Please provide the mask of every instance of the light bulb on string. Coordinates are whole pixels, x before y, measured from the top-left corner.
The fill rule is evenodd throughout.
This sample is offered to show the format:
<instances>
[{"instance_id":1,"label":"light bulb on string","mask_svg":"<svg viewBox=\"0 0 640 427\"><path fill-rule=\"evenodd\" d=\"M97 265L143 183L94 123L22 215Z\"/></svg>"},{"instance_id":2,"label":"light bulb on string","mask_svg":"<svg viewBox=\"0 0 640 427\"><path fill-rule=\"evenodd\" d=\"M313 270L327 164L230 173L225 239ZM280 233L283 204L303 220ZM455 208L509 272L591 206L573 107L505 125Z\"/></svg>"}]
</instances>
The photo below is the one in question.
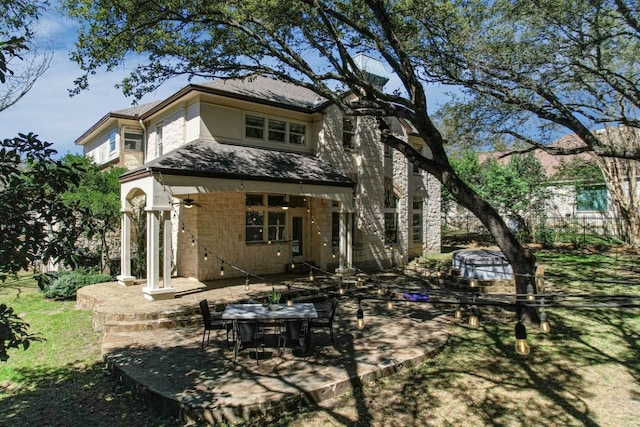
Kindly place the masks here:
<instances>
[{"instance_id":1,"label":"light bulb on string","mask_svg":"<svg viewBox=\"0 0 640 427\"><path fill-rule=\"evenodd\" d=\"M224 260L222 260L221 263L220 272L220 276L224 276L225 272L224 271Z\"/></svg>"},{"instance_id":2,"label":"light bulb on string","mask_svg":"<svg viewBox=\"0 0 640 427\"><path fill-rule=\"evenodd\" d=\"M393 294L391 292L389 295L389 298L386 305L388 310L393 310L394 306Z\"/></svg>"},{"instance_id":3,"label":"light bulb on string","mask_svg":"<svg viewBox=\"0 0 640 427\"><path fill-rule=\"evenodd\" d=\"M205 249L204 260L207 261L208 259L208 253L207 249Z\"/></svg>"},{"instance_id":4,"label":"light bulb on string","mask_svg":"<svg viewBox=\"0 0 640 427\"><path fill-rule=\"evenodd\" d=\"M536 298L534 293L533 286L530 284L528 284L527 287L527 299L530 301L535 301Z\"/></svg>"},{"instance_id":5,"label":"light bulb on string","mask_svg":"<svg viewBox=\"0 0 640 427\"><path fill-rule=\"evenodd\" d=\"M530 352L530 348L527 342L527 337L525 325L519 320L515 327L515 334L516 338L515 345L515 349L517 354L524 356L528 355Z\"/></svg>"},{"instance_id":6,"label":"light bulb on string","mask_svg":"<svg viewBox=\"0 0 640 427\"><path fill-rule=\"evenodd\" d=\"M364 314L361 305L361 301L359 298L358 302L357 319L357 328L359 329L363 329L365 325L364 320Z\"/></svg>"},{"instance_id":7,"label":"light bulb on string","mask_svg":"<svg viewBox=\"0 0 640 427\"><path fill-rule=\"evenodd\" d=\"M475 328L479 326L479 311L476 306L472 306L471 309L471 313L469 319L469 326Z\"/></svg>"},{"instance_id":8,"label":"light bulb on string","mask_svg":"<svg viewBox=\"0 0 640 427\"><path fill-rule=\"evenodd\" d=\"M280 255L281 257L281 252L280 248L278 248L277 253L278 258Z\"/></svg>"},{"instance_id":9,"label":"light bulb on string","mask_svg":"<svg viewBox=\"0 0 640 427\"><path fill-rule=\"evenodd\" d=\"M250 289L250 287L249 274L246 275L245 286L245 291L249 291Z\"/></svg>"},{"instance_id":10,"label":"light bulb on string","mask_svg":"<svg viewBox=\"0 0 640 427\"><path fill-rule=\"evenodd\" d=\"M195 238L192 238L192 240L191 245L194 246L195 246Z\"/></svg>"},{"instance_id":11,"label":"light bulb on string","mask_svg":"<svg viewBox=\"0 0 640 427\"><path fill-rule=\"evenodd\" d=\"M313 270L314 269L310 268L309 276L309 280L313 282L315 279L314 275Z\"/></svg>"},{"instance_id":12,"label":"light bulb on string","mask_svg":"<svg viewBox=\"0 0 640 427\"><path fill-rule=\"evenodd\" d=\"M540 330L544 333L549 333L550 331L550 324L548 320L547 319L547 314L546 312L541 310L540 315Z\"/></svg>"},{"instance_id":13,"label":"light bulb on string","mask_svg":"<svg viewBox=\"0 0 640 427\"><path fill-rule=\"evenodd\" d=\"M288 284L287 287L288 290L286 304L289 308L290 307L293 305L293 301L291 291L291 285Z\"/></svg>"},{"instance_id":14,"label":"light bulb on string","mask_svg":"<svg viewBox=\"0 0 640 427\"><path fill-rule=\"evenodd\" d=\"M184 233L185 231L185 226L183 225L181 229L181 232Z\"/></svg>"}]
</instances>

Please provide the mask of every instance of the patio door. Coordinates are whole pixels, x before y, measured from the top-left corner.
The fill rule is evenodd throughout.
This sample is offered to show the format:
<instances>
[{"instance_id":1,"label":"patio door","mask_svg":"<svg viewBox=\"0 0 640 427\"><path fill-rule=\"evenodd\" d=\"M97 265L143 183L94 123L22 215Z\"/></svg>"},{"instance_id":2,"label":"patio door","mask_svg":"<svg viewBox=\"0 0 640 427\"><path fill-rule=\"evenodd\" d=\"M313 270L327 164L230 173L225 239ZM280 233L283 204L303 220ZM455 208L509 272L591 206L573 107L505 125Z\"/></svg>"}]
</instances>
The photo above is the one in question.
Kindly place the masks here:
<instances>
[{"instance_id":1,"label":"patio door","mask_svg":"<svg viewBox=\"0 0 640 427\"><path fill-rule=\"evenodd\" d=\"M299 262L304 261L305 250L304 221L304 216L293 215L291 219L291 223L292 249L292 256L294 262Z\"/></svg>"}]
</instances>

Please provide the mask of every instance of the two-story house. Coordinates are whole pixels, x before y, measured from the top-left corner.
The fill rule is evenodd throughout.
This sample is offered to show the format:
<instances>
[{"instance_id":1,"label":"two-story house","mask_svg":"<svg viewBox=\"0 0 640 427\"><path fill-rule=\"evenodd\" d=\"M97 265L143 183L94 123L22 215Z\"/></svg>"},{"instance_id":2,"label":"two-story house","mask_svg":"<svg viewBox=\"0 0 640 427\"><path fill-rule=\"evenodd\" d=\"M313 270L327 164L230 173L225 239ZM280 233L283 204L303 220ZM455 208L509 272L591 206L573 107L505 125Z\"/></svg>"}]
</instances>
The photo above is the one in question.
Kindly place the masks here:
<instances>
[{"instance_id":1,"label":"two-story house","mask_svg":"<svg viewBox=\"0 0 640 427\"><path fill-rule=\"evenodd\" d=\"M122 284L131 284L131 214L134 201L145 200L147 241L147 283L143 291L149 300L174 297L170 276L188 277L203 281L221 277L264 275L284 272L293 263L310 263L323 270L349 274L359 269L376 270L406 264L411 257L440 251L440 183L382 144L372 118L345 116L337 106L305 88L269 78L220 80L201 84L190 84L164 100L107 114L76 141L100 164L122 164L130 170L121 177L122 228L121 235L121 275L117 277ZM389 119L396 134L420 150L428 149L407 122Z\"/></svg>"}]
</instances>

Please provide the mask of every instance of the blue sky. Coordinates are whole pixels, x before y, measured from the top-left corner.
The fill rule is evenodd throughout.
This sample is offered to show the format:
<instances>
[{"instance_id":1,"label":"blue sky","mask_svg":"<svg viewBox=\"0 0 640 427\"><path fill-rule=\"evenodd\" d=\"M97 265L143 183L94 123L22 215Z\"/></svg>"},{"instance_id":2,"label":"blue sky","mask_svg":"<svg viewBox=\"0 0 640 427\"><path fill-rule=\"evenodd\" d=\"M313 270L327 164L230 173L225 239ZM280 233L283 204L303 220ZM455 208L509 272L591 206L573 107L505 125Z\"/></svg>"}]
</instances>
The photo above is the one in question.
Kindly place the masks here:
<instances>
[{"instance_id":1,"label":"blue sky","mask_svg":"<svg viewBox=\"0 0 640 427\"><path fill-rule=\"evenodd\" d=\"M131 70L127 64L117 72L102 72L90 77L90 88L71 98L67 90L72 88L74 79L82 74L78 65L69 59L69 53L73 46L76 36L77 25L54 10L50 10L40 18L37 42L40 49L51 51L54 55L49 69L38 80L29 93L14 105L0 113L0 139L13 138L19 133L27 133L32 132L38 134L41 140L51 142L61 156L69 152L81 154L83 150L73 142L108 112L132 106L133 99L125 97L115 86ZM139 103L143 103L166 98L187 84L186 78L170 80L154 93L146 95ZM434 107L446 98L443 94L444 90L433 88L428 92L431 94L430 105ZM384 89L390 90L398 86L393 77ZM130 63L131 68L136 64Z\"/></svg>"}]
</instances>

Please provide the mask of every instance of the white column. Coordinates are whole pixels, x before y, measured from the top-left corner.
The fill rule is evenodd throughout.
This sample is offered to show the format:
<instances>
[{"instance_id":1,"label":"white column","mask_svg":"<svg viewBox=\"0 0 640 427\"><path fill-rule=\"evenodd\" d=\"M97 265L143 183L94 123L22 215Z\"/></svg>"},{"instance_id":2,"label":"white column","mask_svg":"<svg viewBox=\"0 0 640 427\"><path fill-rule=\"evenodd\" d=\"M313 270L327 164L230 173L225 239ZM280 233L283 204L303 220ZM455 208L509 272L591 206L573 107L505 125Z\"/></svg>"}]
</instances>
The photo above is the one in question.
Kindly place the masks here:
<instances>
[{"instance_id":1,"label":"white column","mask_svg":"<svg viewBox=\"0 0 640 427\"><path fill-rule=\"evenodd\" d=\"M347 218L347 222L346 229L347 227L346 240L346 264L348 268L353 268L353 215L350 213L346 213Z\"/></svg>"},{"instance_id":2,"label":"white column","mask_svg":"<svg viewBox=\"0 0 640 427\"><path fill-rule=\"evenodd\" d=\"M129 286L134 284L134 278L131 274L131 212L127 211L124 211L121 220L121 262L120 260L121 268L121 274L117 276L118 283L124 286Z\"/></svg>"},{"instance_id":3,"label":"white column","mask_svg":"<svg viewBox=\"0 0 640 427\"><path fill-rule=\"evenodd\" d=\"M167 286L166 282L167 278L164 279L163 283L160 283L160 262L159 258L160 246L160 220L163 213L157 210L147 210L147 285L142 290L145 297L150 300L171 299L175 297L175 289ZM165 253L163 265L166 268L167 251L171 252L170 232L169 235L169 246L165 248ZM165 232L163 241L166 245L167 236L165 227ZM168 280L170 281L170 254L169 257L169 276Z\"/></svg>"},{"instance_id":4,"label":"white column","mask_svg":"<svg viewBox=\"0 0 640 427\"><path fill-rule=\"evenodd\" d=\"M146 238L147 242L147 288L154 289L160 288L159 283L159 211L147 211L146 215L147 219L147 234Z\"/></svg>"},{"instance_id":5,"label":"white column","mask_svg":"<svg viewBox=\"0 0 640 427\"><path fill-rule=\"evenodd\" d=\"M338 269L342 272L345 268L345 266L347 247L347 239L346 220L344 212L340 212L339 215L339 265Z\"/></svg>"},{"instance_id":6,"label":"white column","mask_svg":"<svg viewBox=\"0 0 640 427\"><path fill-rule=\"evenodd\" d=\"M163 280L163 289L171 288L171 275L172 253L172 230L171 211L164 211L163 214Z\"/></svg>"}]
</instances>

